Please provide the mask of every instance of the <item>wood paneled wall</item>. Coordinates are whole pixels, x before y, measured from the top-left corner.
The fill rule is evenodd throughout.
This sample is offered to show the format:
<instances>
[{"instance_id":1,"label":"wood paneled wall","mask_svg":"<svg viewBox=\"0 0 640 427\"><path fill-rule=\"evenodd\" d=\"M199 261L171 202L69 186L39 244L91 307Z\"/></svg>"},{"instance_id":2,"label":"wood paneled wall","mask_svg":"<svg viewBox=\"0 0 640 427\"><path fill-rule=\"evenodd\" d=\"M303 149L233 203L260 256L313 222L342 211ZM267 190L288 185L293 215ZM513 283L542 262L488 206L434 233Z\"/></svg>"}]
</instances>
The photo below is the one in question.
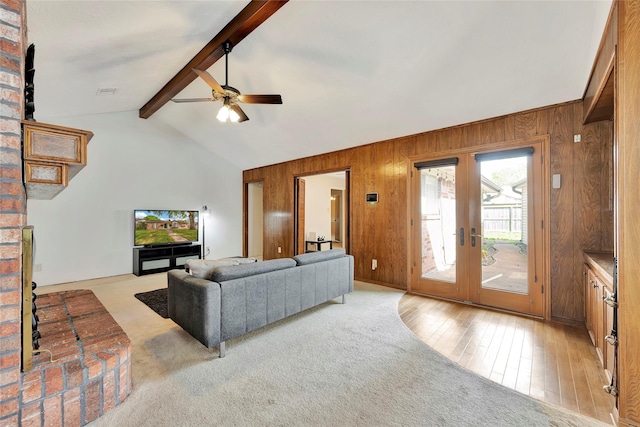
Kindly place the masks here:
<instances>
[{"instance_id":1,"label":"wood paneled wall","mask_svg":"<svg viewBox=\"0 0 640 427\"><path fill-rule=\"evenodd\" d=\"M355 275L357 279L407 289L407 276L408 156L437 152L550 134L551 154L551 174L562 174L562 188L550 191L551 251L550 255L552 304L551 313L554 319L575 323L583 320L584 315L582 269L583 249L613 251L613 222L610 184L612 139L612 123L607 121L583 126L583 105L581 100L458 126L394 139L274 165L244 171L244 182L264 181L264 259L293 256L294 226L294 177L347 169L351 170L351 253L355 258ZM367 192L379 192L379 202L373 206L364 201ZM378 269L371 271L372 258L378 259ZM574 143L574 134L582 134L582 142ZM282 254L277 253L278 246L282 247Z\"/></svg>"},{"instance_id":2,"label":"wood paneled wall","mask_svg":"<svg viewBox=\"0 0 640 427\"><path fill-rule=\"evenodd\" d=\"M640 333L640 253L640 230L638 226L638 215L640 211L640 196L636 188L640 179L640 78L640 0L618 2L619 14L616 109L616 189L617 193L616 252L619 260L618 317L618 331L619 343L618 354L619 422L621 426L640 426Z\"/></svg>"}]
</instances>

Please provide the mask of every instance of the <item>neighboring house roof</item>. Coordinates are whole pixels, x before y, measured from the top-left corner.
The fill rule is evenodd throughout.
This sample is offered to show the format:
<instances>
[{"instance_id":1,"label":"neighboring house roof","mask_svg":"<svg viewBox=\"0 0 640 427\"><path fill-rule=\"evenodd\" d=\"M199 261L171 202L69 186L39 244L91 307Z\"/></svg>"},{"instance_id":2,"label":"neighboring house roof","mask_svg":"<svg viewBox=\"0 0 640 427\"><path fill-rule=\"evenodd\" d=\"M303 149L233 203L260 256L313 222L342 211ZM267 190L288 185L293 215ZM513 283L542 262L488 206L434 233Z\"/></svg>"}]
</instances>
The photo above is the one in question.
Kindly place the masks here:
<instances>
[{"instance_id":1,"label":"neighboring house roof","mask_svg":"<svg viewBox=\"0 0 640 427\"><path fill-rule=\"evenodd\" d=\"M522 189L526 186L527 180L527 178L523 178L523 179L512 184L511 187L512 191L516 192L514 193L522 194Z\"/></svg>"},{"instance_id":2,"label":"neighboring house roof","mask_svg":"<svg viewBox=\"0 0 640 427\"><path fill-rule=\"evenodd\" d=\"M502 189L500 186L484 176L481 176L481 190L483 194L482 198L484 203L495 198L499 196L502 191Z\"/></svg>"},{"instance_id":3,"label":"neighboring house roof","mask_svg":"<svg viewBox=\"0 0 640 427\"><path fill-rule=\"evenodd\" d=\"M522 203L522 195L519 193L512 190L511 186L506 186L502 188L502 192L495 197L485 201L485 204L496 205L509 205L518 204Z\"/></svg>"}]
</instances>

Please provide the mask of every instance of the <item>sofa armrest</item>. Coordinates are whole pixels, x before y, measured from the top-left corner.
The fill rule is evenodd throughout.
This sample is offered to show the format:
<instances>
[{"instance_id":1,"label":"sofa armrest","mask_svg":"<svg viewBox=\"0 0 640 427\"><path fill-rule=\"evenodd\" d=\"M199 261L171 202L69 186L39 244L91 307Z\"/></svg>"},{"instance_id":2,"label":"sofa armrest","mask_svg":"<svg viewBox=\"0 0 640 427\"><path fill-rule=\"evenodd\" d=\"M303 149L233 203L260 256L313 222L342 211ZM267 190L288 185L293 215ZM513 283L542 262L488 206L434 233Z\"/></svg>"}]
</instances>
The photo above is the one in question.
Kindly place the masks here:
<instances>
[{"instance_id":1,"label":"sofa armrest","mask_svg":"<svg viewBox=\"0 0 640 427\"><path fill-rule=\"evenodd\" d=\"M221 300L219 283L192 276L181 270L171 270L167 273L168 283L168 310L170 318L195 338L210 349L220 344L220 308Z\"/></svg>"}]
</instances>

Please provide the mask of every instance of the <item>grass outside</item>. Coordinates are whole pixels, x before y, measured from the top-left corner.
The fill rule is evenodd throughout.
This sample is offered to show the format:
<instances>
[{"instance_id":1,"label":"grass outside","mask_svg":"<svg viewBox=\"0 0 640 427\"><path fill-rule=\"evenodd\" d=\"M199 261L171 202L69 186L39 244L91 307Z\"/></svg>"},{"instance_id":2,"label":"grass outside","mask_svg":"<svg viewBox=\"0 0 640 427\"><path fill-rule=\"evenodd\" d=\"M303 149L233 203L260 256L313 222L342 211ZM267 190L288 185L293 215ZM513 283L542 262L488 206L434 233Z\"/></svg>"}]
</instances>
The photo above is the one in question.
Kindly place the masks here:
<instances>
[{"instance_id":1,"label":"grass outside","mask_svg":"<svg viewBox=\"0 0 640 427\"><path fill-rule=\"evenodd\" d=\"M135 230L135 241L137 245L145 245L156 244L169 243L173 242L173 241L166 230Z\"/></svg>"},{"instance_id":2,"label":"grass outside","mask_svg":"<svg viewBox=\"0 0 640 427\"><path fill-rule=\"evenodd\" d=\"M484 237L485 243L494 243L498 242L503 243L519 243L522 239L522 232L507 232L493 231L491 232L485 232Z\"/></svg>"},{"instance_id":3,"label":"grass outside","mask_svg":"<svg viewBox=\"0 0 640 427\"><path fill-rule=\"evenodd\" d=\"M173 230L175 233L191 241L196 241L198 238L198 230L182 229L176 229L178 230Z\"/></svg>"}]
</instances>

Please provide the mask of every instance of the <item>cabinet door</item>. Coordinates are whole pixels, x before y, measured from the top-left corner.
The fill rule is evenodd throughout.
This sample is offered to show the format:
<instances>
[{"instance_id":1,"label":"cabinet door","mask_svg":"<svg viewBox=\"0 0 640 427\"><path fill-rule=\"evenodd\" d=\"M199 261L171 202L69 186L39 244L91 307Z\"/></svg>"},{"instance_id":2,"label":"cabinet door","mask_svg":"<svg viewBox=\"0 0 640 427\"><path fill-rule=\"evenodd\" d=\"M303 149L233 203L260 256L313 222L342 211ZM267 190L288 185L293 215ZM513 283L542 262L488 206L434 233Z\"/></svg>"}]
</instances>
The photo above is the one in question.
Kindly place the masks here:
<instances>
[{"instance_id":1,"label":"cabinet door","mask_svg":"<svg viewBox=\"0 0 640 427\"><path fill-rule=\"evenodd\" d=\"M589 267L585 265L585 315L585 325L594 346L597 346L596 339L596 332L594 328L595 323L594 321L595 311L594 309L595 291L597 283L594 273Z\"/></svg>"},{"instance_id":2,"label":"cabinet door","mask_svg":"<svg viewBox=\"0 0 640 427\"><path fill-rule=\"evenodd\" d=\"M615 344L611 344L604 339L604 346L605 370L609 380L611 380L615 364ZM604 303L604 336L610 335L613 328L614 308ZM606 298L610 297L612 293L609 288L605 286L603 290L603 296Z\"/></svg>"},{"instance_id":3,"label":"cabinet door","mask_svg":"<svg viewBox=\"0 0 640 427\"><path fill-rule=\"evenodd\" d=\"M593 326L595 337L595 346L601 363L604 367L605 361L605 349L604 347L605 343L604 339L605 335L604 328L604 319L605 315L604 313L606 304L604 303L602 298L604 286L600 278L594 277L595 281L595 286L593 296L593 305L594 315L593 320L594 324Z\"/></svg>"}]
</instances>

